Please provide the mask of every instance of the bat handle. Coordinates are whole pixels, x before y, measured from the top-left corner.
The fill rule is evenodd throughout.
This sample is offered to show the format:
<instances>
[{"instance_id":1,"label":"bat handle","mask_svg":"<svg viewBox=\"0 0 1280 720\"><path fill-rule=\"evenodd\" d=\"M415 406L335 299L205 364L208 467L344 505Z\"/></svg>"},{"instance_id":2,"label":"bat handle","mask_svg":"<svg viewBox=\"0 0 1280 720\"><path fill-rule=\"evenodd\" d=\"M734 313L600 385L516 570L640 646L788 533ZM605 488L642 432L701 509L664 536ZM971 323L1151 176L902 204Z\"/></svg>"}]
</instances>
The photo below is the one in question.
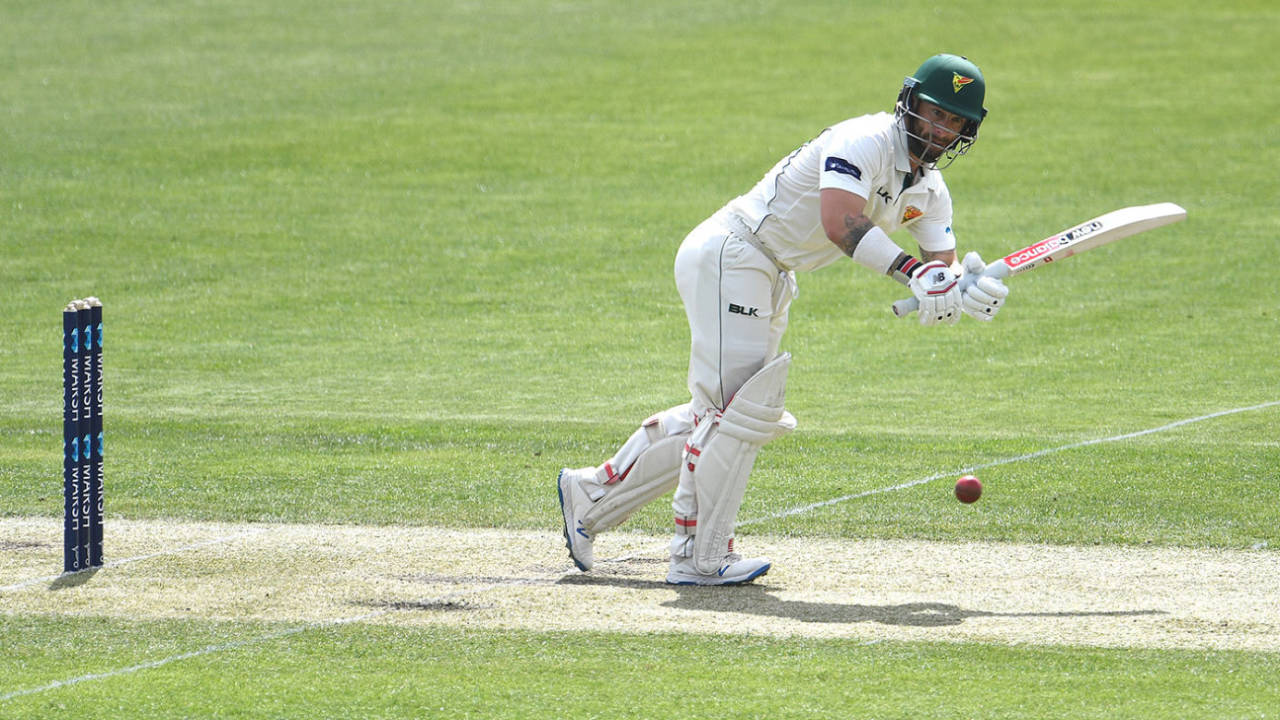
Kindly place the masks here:
<instances>
[{"instance_id":1,"label":"bat handle","mask_svg":"<svg viewBox=\"0 0 1280 720\"><path fill-rule=\"evenodd\" d=\"M905 298L894 303L891 308L895 316L903 318L918 310L919 303L918 299L914 297ZM981 275L1002 279L1009 275L1009 268L1001 259L989 265ZM979 275L964 274L958 280L961 294L974 282L978 279Z\"/></svg>"},{"instance_id":2,"label":"bat handle","mask_svg":"<svg viewBox=\"0 0 1280 720\"><path fill-rule=\"evenodd\" d=\"M899 318L903 318L917 310L919 305L918 298L914 297L905 298L893 303L891 308L894 315Z\"/></svg>"}]
</instances>

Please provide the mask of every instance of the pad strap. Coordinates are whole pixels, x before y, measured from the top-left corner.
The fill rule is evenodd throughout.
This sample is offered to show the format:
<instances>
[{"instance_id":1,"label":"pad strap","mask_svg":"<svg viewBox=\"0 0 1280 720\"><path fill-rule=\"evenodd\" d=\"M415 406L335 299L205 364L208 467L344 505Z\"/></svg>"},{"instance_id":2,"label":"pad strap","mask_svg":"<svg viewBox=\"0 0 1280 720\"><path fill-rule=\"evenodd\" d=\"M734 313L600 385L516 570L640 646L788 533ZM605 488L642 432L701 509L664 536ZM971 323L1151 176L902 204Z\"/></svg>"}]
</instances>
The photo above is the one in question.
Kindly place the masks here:
<instances>
[{"instance_id":1,"label":"pad strap","mask_svg":"<svg viewBox=\"0 0 1280 720\"><path fill-rule=\"evenodd\" d=\"M590 510L582 518L583 527L592 535L617 527L640 508L672 490L678 481L681 464L681 454L688 436L687 434L677 434L654 441L636 460L626 474L626 478L591 506Z\"/></svg>"}]
</instances>

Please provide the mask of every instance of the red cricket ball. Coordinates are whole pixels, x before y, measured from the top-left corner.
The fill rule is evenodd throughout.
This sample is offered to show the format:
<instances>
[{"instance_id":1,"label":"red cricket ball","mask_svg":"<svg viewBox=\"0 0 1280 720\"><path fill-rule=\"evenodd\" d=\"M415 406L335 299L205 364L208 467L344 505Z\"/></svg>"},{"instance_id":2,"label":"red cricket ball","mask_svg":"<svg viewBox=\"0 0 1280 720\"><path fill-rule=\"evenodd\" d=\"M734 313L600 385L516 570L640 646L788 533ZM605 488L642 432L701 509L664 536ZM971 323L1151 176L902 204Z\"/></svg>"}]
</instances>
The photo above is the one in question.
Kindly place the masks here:
<instances>
[{"instance_id":1,"label":"red cricket ball","mask_svg":"<svg viewBox=\"0 0 1280 720\"><path fill-rule=\"evenodd\" d=\"M976 476L970 475L965 475L958 479L955 486L955 495L957 499L964 503L972 503L978 500L982 492L982 487L981 483Z\"/></svg>"}]
</instances>

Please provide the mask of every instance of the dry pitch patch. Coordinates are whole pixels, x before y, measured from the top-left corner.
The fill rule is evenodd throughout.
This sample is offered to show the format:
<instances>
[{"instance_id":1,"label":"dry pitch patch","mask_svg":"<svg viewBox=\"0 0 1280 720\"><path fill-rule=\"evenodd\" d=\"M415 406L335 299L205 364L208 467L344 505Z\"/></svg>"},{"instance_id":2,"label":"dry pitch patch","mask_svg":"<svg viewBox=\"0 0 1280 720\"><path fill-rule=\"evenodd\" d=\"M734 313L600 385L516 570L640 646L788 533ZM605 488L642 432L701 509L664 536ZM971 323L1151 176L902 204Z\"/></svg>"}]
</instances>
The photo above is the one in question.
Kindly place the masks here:
<instances>
[{"instance_id":1,"label":"dry pitch patch","mask_svg":"<svg viewBox=\"0 0 1280 720\"><path fill-rule=\"evenodd\" d=\"M600 538L597 557L611 558L586 575L572 569L558 534L527 531L296 525L235 525L113 520L107 528L107 568L55 579L61 560L61 525L56 519L0 519L0 608L4 613L316 623L361 622L415 626L439 624L491 629L657 631L847 638L854 641L905 640L1280 651L1280 552L1110 547L1066 547L979 543L819 540L750 535L739 539L747 551L772 557L775 569L752 585L730 588L680 588L664 585L666 537L622 533Z\"/></svg>"}]
</instances>

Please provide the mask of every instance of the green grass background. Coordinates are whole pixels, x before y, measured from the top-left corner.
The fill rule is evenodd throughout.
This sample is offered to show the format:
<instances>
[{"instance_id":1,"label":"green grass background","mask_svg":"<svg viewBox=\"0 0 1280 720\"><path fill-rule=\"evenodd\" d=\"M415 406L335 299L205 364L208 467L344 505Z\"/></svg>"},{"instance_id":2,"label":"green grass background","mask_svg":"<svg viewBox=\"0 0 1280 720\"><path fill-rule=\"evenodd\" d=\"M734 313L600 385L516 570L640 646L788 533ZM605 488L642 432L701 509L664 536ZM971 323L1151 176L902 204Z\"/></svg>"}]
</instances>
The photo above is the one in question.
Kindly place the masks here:
<instances>
[{"instance_id":1,"label":"green grass background","mask_svg":"<svg viewBox=\"0 0 1280 720\"><path fill-rule=\"evenodd\" d=\"M1189 220L1012 281L1012 301L996 322L927 330L887 312L902 288L846 262L803 277L784 346L795 354L787 400L801 427L762 453L741 513L746 518L1076 442L1132 432L1214 412L1280 400L1280 304L1270 290L1277 260L1279 131L1272 97L1280 72L1270 58L1280 11L1272 2L1015 3L671 2L10 2L0 6L0 516L59 515L60 308L71 298L95 293L106 303L107 509L110 517L557 528L552 480L560 466L601 462L648 413L685 401L687 331L670 272L676 246L687 231L829 123L891 106L902 78L935 51L964 52L985 69L990 114L976 148L947 171L960 246L994 257L1074 223L1125 205L1173 200L1189 210ZM944 480L748 527L750 533L1273 548L1280 544L1280 408L1272 407L987 469L982 503L961 507ZM918 646L904 649L1015 676L994 715L1015 716L1047 693L1030 679L1047 651ZM1085 652L1109 658L1079 672L1098 683L1120 662L1170 673L1181 683L1219 669L1201 655ZM874 649L840 660L782 642L760 644L761 672L782 656L815 674L876 675ZM74 630L8 617L0 637L55 637ZM396 657L391 641L328 650L335 658ZM634 518L634 528L664 532L670 513L658 502ZM468 648L524 646L528 637L490 633L465 639ZM1158 691L1135 686L1156 717L1184 715ZM670 638L615 639L616 643L662 658ZM547 635L548 656L570 664L578 641ZM867 717L941 714L887 700ZM261 671L253 653L230 653L223 672ZM683 665L712 666L717 646L700 641ZM940 683L928 708L952 706L964 691ZM1235 718L1274 704L1246 688ZM294 714L301 694L272 709L241 707L244 715ZM1258 657L1225 653L1212 660L1240 673ZM188 630L106 626L115 638ZM95 691L127 703L129 682L110 680ZM297 637L284 645L324 657L323 641ZM707 693L721 681L709 670L685 681ZM821 716L822 698L797 703L793 714ZM625 690L599 683L593 689L629 707ZM903 687L923 687L934 674L918 666ZM42 682L19 668L5 688ZM102 663L129 665L128 650Z\"/></svg>"},{"instance_id":2,"label":"green grass background","mask_svg":"<svg viewBox=\"0 0 1280 720\"><path fill-rule=\"evenodd\" d=\"M19 696L0 706L18 716L45 717L68 712L84 718L119 718L124 713L152 718L223 717L501 718L570 717L648 719L658 717L743 718L861 717L888 718L1072 717L1144 720L1153 716L1269 718L1260 708L1280 701L1274 678L1280 666L1274 653L1116 651L1088 648L1002 647L972 644L853 643L831 640L579 633L564 636L517 631L478 643L473 633L450 627L411 632L385 627L332 627L296 634L49 693ZM129 666L290 630L257 625L36 619L12 622L17 638L10 658L0 658L0 669L22 663L33 684L63 679L68 669ZM73 633L92 648L45 641L45 637ZM700 675L698 669L714 657L731 665ZM246 690L253 695L252 706L243 705Z\"/></svg>"}]
</instances>

